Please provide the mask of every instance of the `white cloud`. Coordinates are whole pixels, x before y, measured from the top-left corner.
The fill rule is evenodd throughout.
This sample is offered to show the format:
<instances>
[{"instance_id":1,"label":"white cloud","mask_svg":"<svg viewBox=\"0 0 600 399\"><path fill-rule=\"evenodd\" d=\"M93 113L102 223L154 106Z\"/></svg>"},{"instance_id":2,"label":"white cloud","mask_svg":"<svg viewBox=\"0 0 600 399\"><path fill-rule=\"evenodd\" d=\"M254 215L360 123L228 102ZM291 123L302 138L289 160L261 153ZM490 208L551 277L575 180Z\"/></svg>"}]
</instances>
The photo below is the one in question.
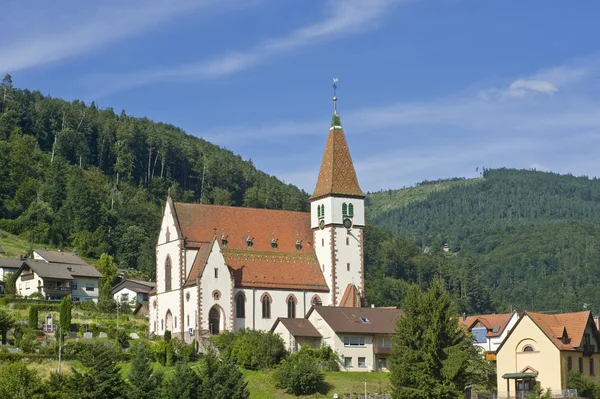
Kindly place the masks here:
<instances>
[{"instance_id":1,"label":"white cloud","mask_svg":"<svg viewBox=\"0 0 600 399\"><path fill-rule=\"evenodd\" d=\"M159 81L172 81L216 78L233 74L265 62L274 56L310 45L338 38L343 35L352 34L372 27L384 16L391 6L397 3L404 3L411 0L329 0L326 4L326 11L323 19L292 31L287 35L270 39L259 43L249 49L229 52L210 59L184 65L119 74L102 74L89 77L100 86L100 95L133 87L141 86Z\"/></svg>"},{"instance_id":2,"label":"white cloud","mask_svg":"<svg viewBox=\"0 0 600 399\"><path fill-rule=\"evenodd\" d=\"M397 188L424 180L458 176L476 176L475 167L504 167L533 168L577 175L593 175L600 167L600 98L600 66L593 59L542 71L533 77L552 72L557 81L561 81L561 90L553 95L524 96L517 101L511 101L499 96L481 98L476 89L443 98L420 102L405 102L344 111L342 119L363 190L375 191L384 188ZM307 190L314 188L320 162L321 150L305 151L294 160L266 159L253 152L251 141L260 142L262 147L281 148L284 142L309 134L323 135L323 146L327 121L264 123L274 128L265 130L262 126L246 126L228 131L230 135L211 134L209 138L217 144L226 144L236 151L243 149L244 154L256 160L259 167ZM551 89L542 85L536 88L543 91ZM211 133L220 132L220 128L214 128ZM522 81L542 81L531 78Z\"/></svg>"},{"instance_id":3,"label":"white cloud","mask_svg":"<svg viewBox=\"0 0 600 399\"><path fill-rule=\"evenodd\" d=\"M519 79L512 82L508 88L507 93L509 96L522 97L529 93L534 92L552 95L553 94L558 91L557 87L551 82L546 81L532 80L527 80Z\"/></svg>"},{"instance_id":4,"label":"white cloud","mask_svg":"<svg viewBox=\"0 0 600 399\"><path fill-rule=\"evenodd\" d=\"M77 0L58 0L44 4L23 0L16 6L10 10L0 25L0 37L13 39L3 40L0 46L0 72L13 72L54 62L88 52L122 38L136 34L186 11L199 7L218 3L214 0L131 0L126 2L114 0L95 2L84 2Z\"/></svg>"}]
</instances>

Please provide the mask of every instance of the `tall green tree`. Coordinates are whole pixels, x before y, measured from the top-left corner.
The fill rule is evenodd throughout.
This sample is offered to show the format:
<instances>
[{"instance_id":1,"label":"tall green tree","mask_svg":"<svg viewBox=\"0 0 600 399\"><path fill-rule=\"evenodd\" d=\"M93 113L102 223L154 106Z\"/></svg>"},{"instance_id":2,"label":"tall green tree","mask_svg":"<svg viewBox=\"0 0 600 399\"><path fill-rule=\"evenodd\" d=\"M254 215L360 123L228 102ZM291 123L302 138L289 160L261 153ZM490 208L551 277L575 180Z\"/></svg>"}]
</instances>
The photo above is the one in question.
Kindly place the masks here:
<instances>
[{"instance_id":1,"label":"tall green tree","mask_svg":"<svg viewBox=\"0 0 600 399\"><path fill-rule=\"evenodd\" d=\"M70 329L72 313L72 302L70 296L65 296L61 301L59 307L59 313L60 319L59 321L61 330L63 335L68 334Z\"/></svg>"},{"instance_id":2,"label":"tall green tree","mask_svg":"<svg viewBox=\"0 0 600 399\"><path fill-rule=\"evenodd\" d=\"M174 372L170 376L166 377L160 391L159 399L195 399L199 398L199 391L201 383L202 382L199 375L186 364L182 362L176 364Z\"/></svg>"},{"instance_id":3,"label":"tall green tree","mask_svg":"<svg viewBox=\"0 0 600 399\"><path fill-rule=\"evenodd\" d=\"M32 305L29 307L28 322L28 327L31 329L37 329L38 327L38 319L39 321L38 312L38 308L36 305Z\"/></svg>"},{"instance_id":4,"label":"tall green tree","mask_svg":"<svg viewBox=\"0 0 600 399\"><path fill-rule=\"evenodd\" d=\"M121 399L125 397L124 383L119 374L119 367L115 351L101 343L96 344L89 344L87 350L91 353L87 356L84 365L88 368L80 370L74 369L71 375L67 377L66 386L71 398L86 399Z\"/></svg>"},{"instance_id":5,"label":"tall green tree","mask_svg":"<svg viewBox=\"0 0 600 399\"><path fill-rule=\"evenodd\" d=\"M454 305L450 296L439 281L435 281L427 291L423 292L416 286L410 287L402 306L403 314L397 322L396 333L392 340L391 370L390 378L393 389L393 399L447 399L464 397L465 388L469 382L469 360L473 355L471 338L459 327Z\"/></svg>"},{"instance_id":6,"label":"tall green tree","mask_svg":"<svg viewBox=\"0 0 600 399\"><path fill-rule=\"evenodd\" d=\"M227 360L223 361L216 356L215 352L209 351L204 357L203 366L201 376L202 383L198 393L198 399L249 399L249 392L247 388L247 383L244 376L241 372L236 364Z\"/></svg>"},{"instance_id":7,"label":"tall green tree","mask_svg":"<svg viewBox=\"0 0 600 399\"><path fill-rule=\"evenodd\" d=\"M152 399L156 397L162 382L162 375L153 371L152 364L153 357L151 352L145 343L137 343L132 349L132 355L131 368L128 374L127 378L129 386L127 395L129 399Z\"/></svg>"},{"instance_id":8,"label":"tall green tree","mask_svg":"<svg viewBox=\"0 0 600 399\"><path fill-rule=\"evenodd\" d=\"M6 345L7 337L7 331L15 325L15 321L13 318L7 311L2 308L0 308L0 328L1 340L3 345Z\"/></svg>"},{"instance_id":9,"label":"tall green tree","mask_svg":"<svg viewBox=\"0 0 600 399\"><path fill-rule=\"evenodd\" d=\"M100 284L99 299L100 301L112 299L111 290L113 288L113 284L118 275L118 269L117 265L114 261L114 259L110 254L103 253L100 257L96 265L96 267L98 270L104 277L100 279Z\"/></svg>"}]
</instances>

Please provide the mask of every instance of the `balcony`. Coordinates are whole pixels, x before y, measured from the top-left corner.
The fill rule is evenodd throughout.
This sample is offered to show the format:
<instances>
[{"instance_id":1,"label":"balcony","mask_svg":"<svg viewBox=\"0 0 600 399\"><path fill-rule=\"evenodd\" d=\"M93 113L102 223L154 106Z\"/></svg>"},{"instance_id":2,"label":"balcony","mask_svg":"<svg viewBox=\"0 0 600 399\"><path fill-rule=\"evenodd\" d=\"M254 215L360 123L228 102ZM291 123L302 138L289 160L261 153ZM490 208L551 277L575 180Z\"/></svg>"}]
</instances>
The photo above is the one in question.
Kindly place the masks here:
<instances>
[{"instance_id":1,"label":"balcony","mask_svg":"<svg viewBox=\"0 0 600 399\"><path fill-rule=\"evenodd\" d=\"M71 294L71 288L69 287L60 287L44 286L43 289L46 295L52 297L60 297L67 296Z\"/></svg>"},{"instance_id":2,"label":"balcony","mask_svg":"<svg viewBox=\"0 0 600 399\"><path fill-rule=\"evenodd\" d=\"M595 352L595 345L591 344L584 344L583 347L583 355L586 356L592 356Z\"/></svg>"},{"instance_id":3,"label":"balcony","mask_svg":"<svg viewBox=\"0 0 600 399\"><path fill-rule=\"evenodd\" d=\"M391 353L391 349L390 347L378 346L374 346L373 349L374 354L389 354Z\"/></svg>"}]
</instances>

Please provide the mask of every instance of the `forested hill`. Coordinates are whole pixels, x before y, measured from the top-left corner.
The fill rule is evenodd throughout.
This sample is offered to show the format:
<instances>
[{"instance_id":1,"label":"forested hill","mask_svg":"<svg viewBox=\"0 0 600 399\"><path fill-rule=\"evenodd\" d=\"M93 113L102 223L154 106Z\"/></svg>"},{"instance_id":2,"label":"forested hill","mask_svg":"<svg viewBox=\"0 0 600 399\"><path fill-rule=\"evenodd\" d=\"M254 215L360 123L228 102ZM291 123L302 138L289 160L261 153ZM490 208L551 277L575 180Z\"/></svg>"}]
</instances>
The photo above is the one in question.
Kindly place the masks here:
<instances>
[{"instance_id":1,"label":"forested hill","mask_svg":"<svg viewBox=\"0 0 600 399\"><path fill-rule=\"evenodd\" d=\"M8 74L0 84L0 229L20 235L33 243L75 247L84 256L96 257L103 252L115 254L121 266L140 269L150 276L154 273L154 248L161 217L161 207L168 193L176 200L220 204L276 209L307 210L308 194L256 169L251 162L206 141L189 135L174 126L129 116L125 112L115 113L111 108L99 109L93 102L87 105L80 101L69 102L43 95L39 92L14 88Z\"/></svg>"},{"instance_id":2,"label":"forested hill","mask_svg":"<svg viewBox=\"0 0 600 399\"><path fill-rule=\"evenodd\" d=\"M439 252L445 242L450 247L448 261L458 266L467 265L481 275L482 282L489 288L496 305L507 309L511 306L528 309L545 310L579 310L585 307L600 311L600 191L600 180L527 170L498 169L484 171L481 178L426 182L410 188L375 193L367 195L367 208L371 223L404 236L426 251Z\"/></svg>"}]
</instances>

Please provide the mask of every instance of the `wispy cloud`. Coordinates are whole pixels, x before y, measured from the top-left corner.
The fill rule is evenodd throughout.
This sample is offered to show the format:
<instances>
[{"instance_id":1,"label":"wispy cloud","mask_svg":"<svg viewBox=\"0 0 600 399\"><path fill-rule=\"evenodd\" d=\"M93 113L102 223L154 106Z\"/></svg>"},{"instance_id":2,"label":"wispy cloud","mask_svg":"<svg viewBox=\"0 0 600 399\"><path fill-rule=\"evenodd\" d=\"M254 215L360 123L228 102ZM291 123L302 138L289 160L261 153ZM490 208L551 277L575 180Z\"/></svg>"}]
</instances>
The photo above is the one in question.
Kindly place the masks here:
<instances>
[{"instance_id":1,"label":"wispy cloud","mask_svg":"<svg viewBox=\"0 0 600 399\"><path fill-rule=\"evenodd\" d=\"M139 33L151 27L189 10L210 4L217 4L216 0L134 0L126 1L108 0L96 2L87 2L75 0L57 0L52 2L52 8L34 1L22 0L18 7L4 6L4 11L8 10L0 20L0 37L6 38L0 43L0 72L13 72L54 62L88 52L122 38Z\"/></svg>"},{"instance_id":2,"label":"wispy cloud","mask_svg":"<svg viewBox=\"0 0 600 399\"><path fill-rule=\"evenodd\" d=\"M299 48L335 39L345 35L352 34L369 29L376 25L386 13L394 4L407 2L411 0L329 0L325 3L324 17L317 22L295 29L285 36L272 38L257 44L249 49L233 51L200 61L188 64L120 74L100 74L86 78L96 82L102 94L144 85L160 81L180 81L210 79L230 75L243 70L257 66L280 54L287 53Z\"/></svg>"},{"instance_id":3,"label":"wispy cloud","mask_svg":"<svg viewBox=\"0 0 600 399\"><path fill-rule=\"evenodd\" d=\"M590 58L543 70L531 75L508 80L503 84L483 90L472 89L442 98L419 102L405 102L345 111L342 118L363 189L372 191L384 188L394 188L428 179L446 177L475 175L475 167L514 167L543 169L564 173L591 174L600 169L600 97L597 93L600 88L600 65L597 58ZM216 128L207 133L211 140L219 144L234 143L240 147L249 145L245 138L249 137L255 141L272 143L280 137L291 139L301 134L324 134L324 122L311 121L302 123L281 122L268 128L246 126L239 130L244 133L237 136L236 129L228 130L229 135L220 135L221 129ZM261 160L260 167L308 190L314 187L321 152L304 153L292 162ZM532 92L524 95L506 96L507 90L527 90ZM496 95L481 96L482 91ZM535 84L530 82L547 82L547 84ZM260 158L250 154L255 160Z\"/></svg>"}]
</instances>

